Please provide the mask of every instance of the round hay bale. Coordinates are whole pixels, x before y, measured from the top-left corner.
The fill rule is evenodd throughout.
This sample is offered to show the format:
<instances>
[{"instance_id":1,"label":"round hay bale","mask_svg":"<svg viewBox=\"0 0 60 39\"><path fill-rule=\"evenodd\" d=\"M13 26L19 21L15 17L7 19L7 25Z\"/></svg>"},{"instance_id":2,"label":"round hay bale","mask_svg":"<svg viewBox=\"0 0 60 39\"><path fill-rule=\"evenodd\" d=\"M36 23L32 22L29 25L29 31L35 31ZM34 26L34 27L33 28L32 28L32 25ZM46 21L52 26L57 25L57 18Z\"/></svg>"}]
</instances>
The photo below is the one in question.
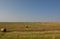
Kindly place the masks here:
<instances>
[{"instance_id":1,"label":"round hay bale","mask_svg":"<svg viewBox=\"0 0 60 39\"><path fill-rule=\"evenodd\" d=\"M6 28L1 28L1 32L6 32Z\"/></svg>"}]
</instances>

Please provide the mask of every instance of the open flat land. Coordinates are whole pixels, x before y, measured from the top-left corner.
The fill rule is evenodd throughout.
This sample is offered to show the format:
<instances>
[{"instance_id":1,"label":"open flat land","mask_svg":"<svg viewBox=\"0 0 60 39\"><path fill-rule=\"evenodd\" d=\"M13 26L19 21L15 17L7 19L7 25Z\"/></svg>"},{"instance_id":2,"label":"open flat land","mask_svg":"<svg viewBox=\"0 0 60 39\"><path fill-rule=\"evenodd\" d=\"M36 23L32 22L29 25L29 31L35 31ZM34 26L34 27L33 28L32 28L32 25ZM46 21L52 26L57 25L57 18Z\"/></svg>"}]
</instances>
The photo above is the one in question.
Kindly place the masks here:
<instances>
[{"instance_id":1,"label":"open flat land","mask_svg":"<svg viewBox=\"0 0 60 39\"><path fill-rule=\"evenodd\" d=\"M3 27L7 29L7 33L6 31L5 33L0 31L0 39L60 39L60 22L0 22L0 29Z\"/></svg>"}]
</instances>

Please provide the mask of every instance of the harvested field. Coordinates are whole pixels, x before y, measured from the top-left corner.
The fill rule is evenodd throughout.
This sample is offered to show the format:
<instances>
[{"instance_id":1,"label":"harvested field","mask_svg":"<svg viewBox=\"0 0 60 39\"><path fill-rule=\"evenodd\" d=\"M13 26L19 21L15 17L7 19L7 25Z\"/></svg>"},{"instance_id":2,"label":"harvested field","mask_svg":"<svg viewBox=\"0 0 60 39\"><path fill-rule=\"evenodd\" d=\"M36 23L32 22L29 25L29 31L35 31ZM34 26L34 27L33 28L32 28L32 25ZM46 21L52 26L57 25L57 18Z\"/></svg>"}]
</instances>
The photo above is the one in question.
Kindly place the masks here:
<instances>
[{"instance_id":1,"label":"harvested field","mask_svg":"<svg viewBox=\"0 0 60 39\"><path fill-rule=\"evenodd\" d=\"M7 32L1 32L0 30L0 39L60 39L60 22L0 22L0 29L3 27L7 29ZM27 26L28 26L28 27L27 28Z\"/></svg>"}]
</instances>

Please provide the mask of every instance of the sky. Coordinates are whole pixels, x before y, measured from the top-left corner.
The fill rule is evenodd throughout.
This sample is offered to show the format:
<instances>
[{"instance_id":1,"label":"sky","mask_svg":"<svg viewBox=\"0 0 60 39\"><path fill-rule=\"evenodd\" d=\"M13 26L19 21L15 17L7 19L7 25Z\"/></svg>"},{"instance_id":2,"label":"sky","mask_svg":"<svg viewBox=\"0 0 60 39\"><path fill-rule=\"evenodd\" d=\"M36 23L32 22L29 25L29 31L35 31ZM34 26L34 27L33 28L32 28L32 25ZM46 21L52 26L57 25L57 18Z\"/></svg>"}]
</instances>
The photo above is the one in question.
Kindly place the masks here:
<instances>
[{"instance_id":1,"label":"sky","mask_svg":"<svg viewBox=\"0 0 60 39\"><path fill-rule=\"evenodd\" d=\"M0 0L0 22L60 22L60 0Z\"/></svg>"}]
</instances>

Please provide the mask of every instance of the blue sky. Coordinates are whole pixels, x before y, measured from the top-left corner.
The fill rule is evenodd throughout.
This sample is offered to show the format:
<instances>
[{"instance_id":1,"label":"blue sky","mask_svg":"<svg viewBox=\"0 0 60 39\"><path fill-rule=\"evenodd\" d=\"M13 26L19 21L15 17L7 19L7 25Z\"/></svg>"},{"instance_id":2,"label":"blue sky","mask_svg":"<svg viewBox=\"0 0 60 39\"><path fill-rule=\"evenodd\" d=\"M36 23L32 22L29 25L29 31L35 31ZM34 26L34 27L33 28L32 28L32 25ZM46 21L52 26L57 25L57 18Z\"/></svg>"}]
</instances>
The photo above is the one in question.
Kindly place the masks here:
<instances>
[{"instance_id":1,"label":"blue sky","mask_svg":"<svg viewBox=\"0 0 60 39\"><path fill-rule=\"evenodd\" d=\"M0 0L0 22L60 22L60 0Z\"/></svg>"}]
</instances>

